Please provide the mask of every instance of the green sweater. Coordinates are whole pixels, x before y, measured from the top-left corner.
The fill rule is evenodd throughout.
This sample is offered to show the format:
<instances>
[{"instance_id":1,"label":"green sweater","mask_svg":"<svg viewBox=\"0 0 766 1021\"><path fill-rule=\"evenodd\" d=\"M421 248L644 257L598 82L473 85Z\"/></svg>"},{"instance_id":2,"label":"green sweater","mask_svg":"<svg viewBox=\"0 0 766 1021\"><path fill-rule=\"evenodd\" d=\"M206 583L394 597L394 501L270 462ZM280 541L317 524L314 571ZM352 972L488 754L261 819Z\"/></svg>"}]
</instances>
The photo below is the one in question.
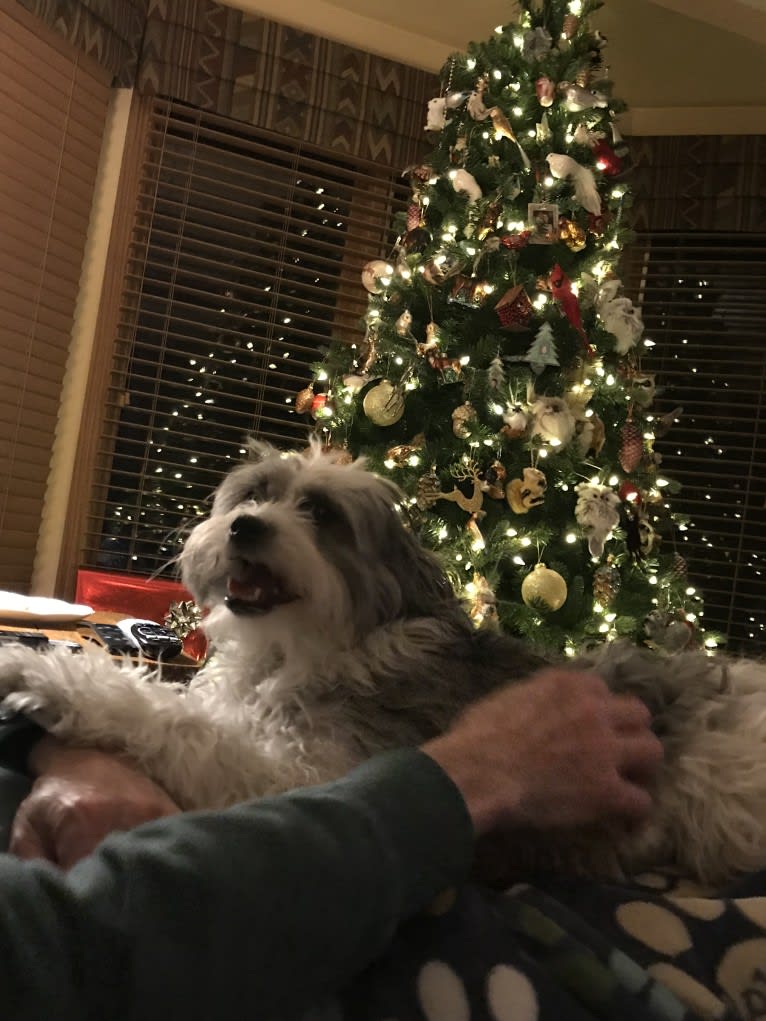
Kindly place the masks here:
<instances>
[{"instance_id":1,"label":"green sweater","mask_svg":"<svg viewBox=\"0 0 766 1021\"><path fill-rule=\"evenodd\" d=\"M23 863L7 855L0 856L0 1017L13 1021L243 1021L288 1018L342 986L387 946L399 921L423 908L437 893L467 874L472 854L472 828L463 800L446 774L425 754L412 749L379 756L337 782L224 811L186 814L108 838L95 854L66 874L40 863Z\"/></svg>"}]
</instances>

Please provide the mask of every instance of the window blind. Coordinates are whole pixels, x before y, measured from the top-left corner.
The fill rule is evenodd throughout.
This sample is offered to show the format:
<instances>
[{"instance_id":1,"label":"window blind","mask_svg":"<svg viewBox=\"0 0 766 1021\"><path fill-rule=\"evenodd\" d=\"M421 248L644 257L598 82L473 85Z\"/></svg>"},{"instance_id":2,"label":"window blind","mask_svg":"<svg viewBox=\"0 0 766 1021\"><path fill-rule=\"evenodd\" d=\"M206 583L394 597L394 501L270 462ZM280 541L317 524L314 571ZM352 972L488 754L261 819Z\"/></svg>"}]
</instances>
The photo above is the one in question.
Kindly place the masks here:
<instances>
[{"instance_id":1,"label":"window blind","mask_svg":"<svg viewBox=\"0 0 766 1021\"><path fill-rule=\"evenodd\" d=\"M0 588L27 593L30 582L72 325L109 94L109 75L26 12L15 0L0 0L0 293L0 353L4 370L0 374Z\"/></svg>"},{"instance_id":2,"label":"window blind","mask_svg":"<svg viewBox=\"0 0 766 1021\"><path fill-rule=\"evenodd\" d=\"M98 460L108 467L97 475L88 518L88 534L83 561L89 566L147 574L161 570L178 549L177 528L206 509L205 501L225 471L242 457L244 439L251 434L289 448L305 444L307 417L295 412L294 397L312 378L311 368L332 338L356 342L367 299L359 277L364 262L389 250L391 216L406 195L391 171L354 161L173 101L153 100L118 325L113 381Z\"/></svg>"},{"instance_id":3,"label":"window blind","mask_svg":"<svg viewBox=\"0 0 766 1021\"><path fill-rule=\"evenodd\" d=\"M705 626L728 636L730 650L756 652L766 649L766 234L640 233L630 255L626 284L640 297L648 338L656 343L641 367L656 374L657 392L656 410L658 435L664 432L667 417L679 419L655 445L663 459L662 470L682 484L681 494L672 497L674 508L689 518L688 529L677 536L677 549L687 561L691 578L705 596Z\"/></svg>"}]
</instances>

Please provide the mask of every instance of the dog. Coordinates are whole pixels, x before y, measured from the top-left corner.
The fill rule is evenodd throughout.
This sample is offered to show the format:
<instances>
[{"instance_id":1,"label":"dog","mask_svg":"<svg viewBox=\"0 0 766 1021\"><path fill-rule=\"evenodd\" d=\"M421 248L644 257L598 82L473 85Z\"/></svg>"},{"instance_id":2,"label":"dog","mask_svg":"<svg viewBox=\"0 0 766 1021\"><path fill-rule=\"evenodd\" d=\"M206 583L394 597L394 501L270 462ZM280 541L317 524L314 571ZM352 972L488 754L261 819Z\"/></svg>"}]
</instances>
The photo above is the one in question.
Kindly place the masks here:
<instances>
[{"instance_id":1,"label":"dog","mask_svg":"<svg viewBox=\"0 0 766 1021\"><path fill-rule=\"evenodd\" d=\"M160 672L89 648L81 656L9 646L0 650L0 697L4 708L24 712L65 741L126 753L184 809L215 808L333 779L379 751L418 744L442 732L468 704L501 685L525 679L552 662L521 641L495 631L476 629L434 555L421 546L401 515L402 495L394 484L366 470L361 459L347 464L313 446L308 453L283 455L264 444L252 444L251 457L222 480L208 517L191 529L179 558L183 582L208 613L204 626L214 652L188 686L162 682ZM666 756L654 789L655 809L650 822L635 834L597 833L514 839L512 854L517 871L560 871L620 876L671 864L709 884L766 866L766 673L759 663L689 652L668 656L614 642L563 664L598 672L614 692L636 694L649 708Z\"/></svg>"}]
</instances>

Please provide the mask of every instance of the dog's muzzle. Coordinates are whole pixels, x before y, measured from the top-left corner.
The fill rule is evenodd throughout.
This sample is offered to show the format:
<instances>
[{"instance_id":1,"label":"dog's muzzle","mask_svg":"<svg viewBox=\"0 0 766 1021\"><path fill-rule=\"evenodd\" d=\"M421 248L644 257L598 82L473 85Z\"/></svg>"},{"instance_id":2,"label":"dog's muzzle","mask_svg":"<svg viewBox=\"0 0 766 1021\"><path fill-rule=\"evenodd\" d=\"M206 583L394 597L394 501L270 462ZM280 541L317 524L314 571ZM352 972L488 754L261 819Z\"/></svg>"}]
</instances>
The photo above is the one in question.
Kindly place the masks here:
<instances>
[{"instance_id":1,"label":"dog's muzzle","mask_svg":"<svg viewBox=\"0 0 766 1021\"><path fill-rule=\"evenodd\" d=\"M296 600L298 596L287 589L283 580L268 565L258 558L258 547L263 545L273 534L273 525L256 515L239 515L229 527L230 571L227 582L227 592L225 603L229 610L236 614L264 614L279 606Z\"/></svg>"}]
</instances>

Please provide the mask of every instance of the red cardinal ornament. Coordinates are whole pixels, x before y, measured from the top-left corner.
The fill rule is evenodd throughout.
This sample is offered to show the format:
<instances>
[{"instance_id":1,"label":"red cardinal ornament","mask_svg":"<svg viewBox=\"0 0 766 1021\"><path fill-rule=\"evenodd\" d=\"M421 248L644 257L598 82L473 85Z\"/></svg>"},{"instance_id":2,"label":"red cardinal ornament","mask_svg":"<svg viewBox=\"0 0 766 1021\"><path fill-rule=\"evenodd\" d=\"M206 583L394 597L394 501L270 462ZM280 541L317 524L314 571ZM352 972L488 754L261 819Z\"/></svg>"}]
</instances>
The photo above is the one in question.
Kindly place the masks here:
<instances>
[{"instance_id":1,"label":"red cardinal ornament","mask_svg":"<svg viewBox=\"0 0 766 1021\"><path fill-rule=\"evenodd\" d=\"M558 263L553 268L549 278L552 295L559 304L565 316L581 337L587 356L591 359L595 353L586 336L583 328L581 314L578 300L572 290L571 282Z\"/></svg>"}]
</instances>

